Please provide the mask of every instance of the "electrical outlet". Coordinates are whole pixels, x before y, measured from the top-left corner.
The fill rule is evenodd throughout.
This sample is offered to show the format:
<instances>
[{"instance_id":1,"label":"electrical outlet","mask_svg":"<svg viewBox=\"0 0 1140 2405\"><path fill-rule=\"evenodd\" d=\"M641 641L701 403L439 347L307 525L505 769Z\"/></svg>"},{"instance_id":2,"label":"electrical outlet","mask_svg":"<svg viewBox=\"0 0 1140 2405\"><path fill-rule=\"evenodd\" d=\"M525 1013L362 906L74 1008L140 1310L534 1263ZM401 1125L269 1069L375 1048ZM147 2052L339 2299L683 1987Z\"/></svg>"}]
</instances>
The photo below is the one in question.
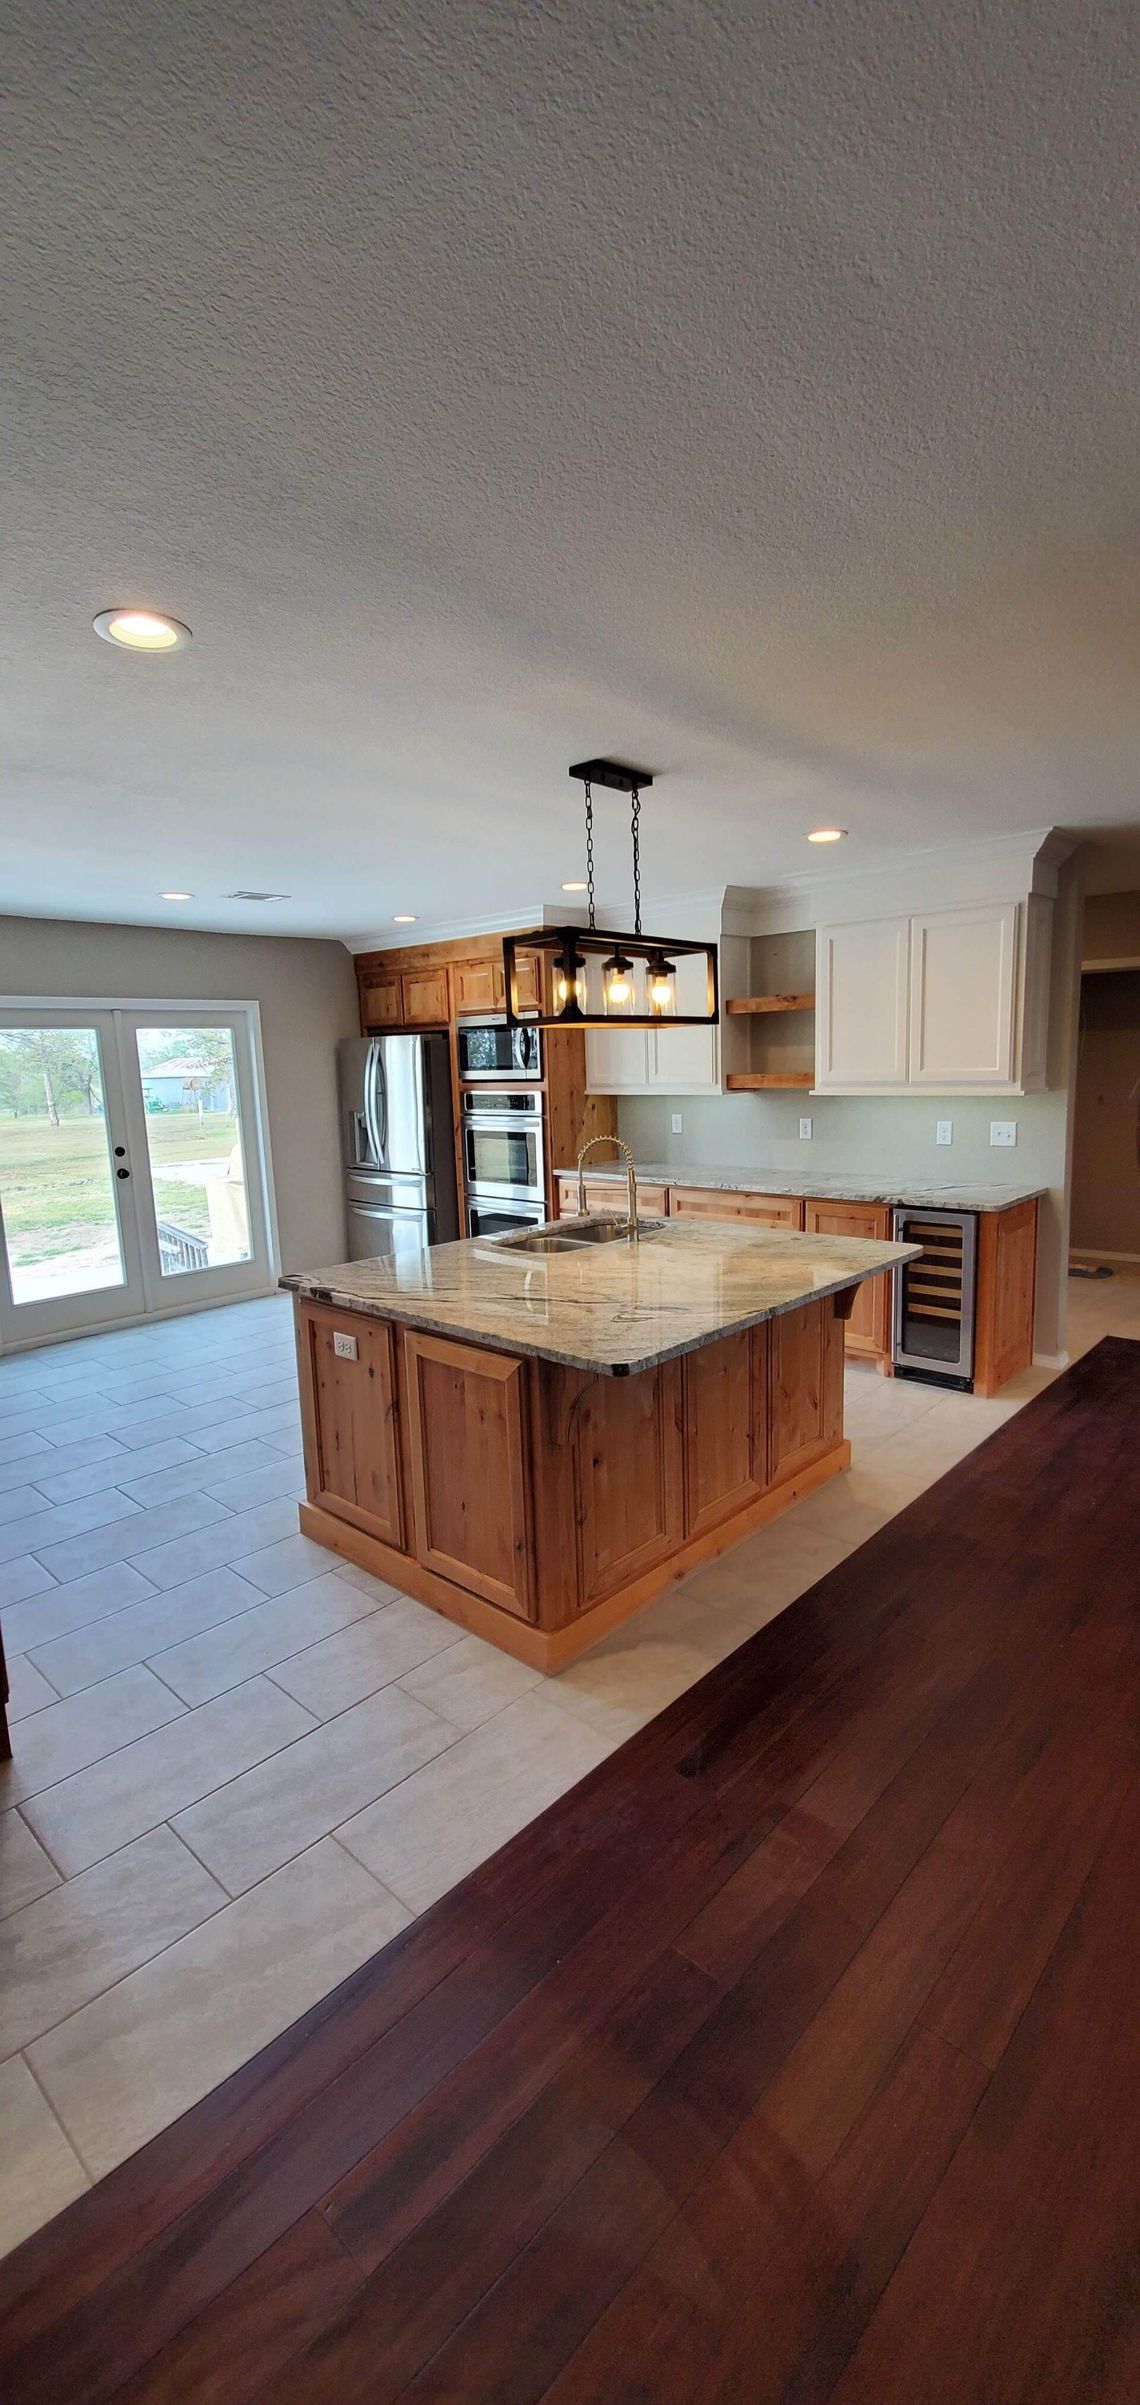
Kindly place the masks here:
<instances>
[{"instance_id":1,"label":"electrical outlet","mask_svg":"<svg viewBox=\"0 0 1140 2405\"><path fill-rule=\"evenodd\" d=\"M799 1120L799 1136L801 1140L811 1140L813 1131L813 1119L809 1116L802 1116Z\"/></svg>"},{"instance_id":2,"label":"electrical outlet","mask_svg":"<svg viewBox=\"0 0 1140 2405\"><path fill-rule=\"evenodd\" d=\"M683 1118L682 1114L678 1112L674 1112L671 1116L671 1129L673 1134L678 1135L683 1132Z\"/></svg>"},{"instance_id":3,"label":"electrical outlet","mask_svg":"<svg viewBox=\"0 0 1140 2405\"><path fill-rule=\"evenodd\" d=\"M334 1356L354 1363L358 1358L358 1343L356 1337L346 1332L334 1331L333 1340Z\"/></svg>"},{"instance_id":4,"label":"electrical outlet","mask_svg":"<svg viewBox=\"0 0 1140 2405\"><path fill-rule=\"evenodd\" d=\"M992 1121L990 1125L990 1146L1015 1147L1017 1139L1017 1121Z\"/></svg>"},{"instance_id":5,"label":"electrical outlet","mask_svg":"<svg viewBox=\"0 0 1140 2405\"><path fill-rule=\"evenodd\" d=\"M941 1120L936 1123L936 1144L940 1146L948 1146L952 1144L953 1136L953 1123L949 1120Z\"/></svg>"}]
</instances>

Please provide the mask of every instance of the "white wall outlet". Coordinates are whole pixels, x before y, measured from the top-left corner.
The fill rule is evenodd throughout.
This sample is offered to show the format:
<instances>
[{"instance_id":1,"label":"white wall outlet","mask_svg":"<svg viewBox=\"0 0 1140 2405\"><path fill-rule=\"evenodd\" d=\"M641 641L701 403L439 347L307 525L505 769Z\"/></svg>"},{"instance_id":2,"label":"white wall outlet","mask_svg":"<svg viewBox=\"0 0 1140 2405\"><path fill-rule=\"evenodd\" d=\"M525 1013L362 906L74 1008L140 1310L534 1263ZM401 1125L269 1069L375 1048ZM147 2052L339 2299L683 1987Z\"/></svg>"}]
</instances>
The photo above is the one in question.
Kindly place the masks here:
<instances>
[{"instance_id":1,"label":"white wall outlet","mask_svg":"<svg viewBox=\"0 0 1140 2405\"><path fill-rule=\"evenodd\" d=\"M953 1136L953 1123L949 1120L941 1120L936 1123L936 1144L940 1146L948 1146L952 1144Z\"/></svg>"},{"instance_id":2,"label":"white wall outlet","mask_svg":"<svg viewBox=\"0 0 1140 2405\"><path fill-rule=\"evenodd\" d=\"M356 1337L346 1332L334 1331L333 1340L334 1355L342 1359L355 1362L358 1358L358 1343Z\"/></svg>"},{"instance_id":3,"label":"white wall outlet","mask_svg":"<svg viewBox=\"0 0 1140 2405\"><path fill-rule=\"evenodd\" d=\"M813 1132L813 1119L809 1116L801 1116L799 1120L799 1137L803 1140L811 1140Z\"/></svg>"},{"instance_id":4,"label":"white wall outlet","mask_svg":"<svg viewBox=\"0 0 1140 2405\"><path fill-rule=\"evenodd\" d=\"M990 1146L1015 1147L1017 1139L1017 1121L991 1121L990 1126Z\"/></svg>"},{"instance_id":5,"label":"white wall outlet","mask_svg":"<svg viewBox=\"0 0 1140 2405\"><path fill-rule=\"evenodd\" d=\"M683 1132L683 1115L679 1112L674 1112L671 1116L671 1129L673 1134L678 1135Z\"/></svg>"}]
</instances>

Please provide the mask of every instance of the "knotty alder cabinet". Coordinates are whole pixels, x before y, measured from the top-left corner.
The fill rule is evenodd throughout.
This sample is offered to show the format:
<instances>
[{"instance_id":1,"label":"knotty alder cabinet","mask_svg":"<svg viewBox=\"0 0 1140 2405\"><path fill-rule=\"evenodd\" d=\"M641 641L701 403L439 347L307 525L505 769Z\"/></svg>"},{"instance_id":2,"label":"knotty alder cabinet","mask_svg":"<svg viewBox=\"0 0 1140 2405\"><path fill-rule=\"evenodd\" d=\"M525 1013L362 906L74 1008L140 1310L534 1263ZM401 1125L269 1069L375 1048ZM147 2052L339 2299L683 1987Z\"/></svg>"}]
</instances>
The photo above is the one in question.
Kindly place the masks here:
<instances>
[{"instance_id":1,"label":"knotty alder cabinet","mask_svg":"<svg viewBox=\"0 0 1140 2405\"><path fill-rule=\"evenodd\" d=\"M484 949L448 943L357 957L357 973L362 1033L443 1028L456 1018L501 1014L506 1007L501 938L488 938ZM517 958L520 1007L537 1010L540 1000L540 963L537 954L521 953Z\"/></svg>"},{"instance_id":2,"label":"knotty alder cabinet","mask_svg":"<svg viewBox=\"0 0 1140 2405\"><path fill-rule=\"evenodd\" d=\"M631 1376L600 1375L297 1298L296 1309L307 1489L300 1522L306 1534L541 1669L555 1670L694 1566L720 1552L846 1465L851 1451L842 1433L843 1297L830 1296ZM356 1346L352 1360L333 1349L337 1333Z\"/></svg>"}]
</instances>

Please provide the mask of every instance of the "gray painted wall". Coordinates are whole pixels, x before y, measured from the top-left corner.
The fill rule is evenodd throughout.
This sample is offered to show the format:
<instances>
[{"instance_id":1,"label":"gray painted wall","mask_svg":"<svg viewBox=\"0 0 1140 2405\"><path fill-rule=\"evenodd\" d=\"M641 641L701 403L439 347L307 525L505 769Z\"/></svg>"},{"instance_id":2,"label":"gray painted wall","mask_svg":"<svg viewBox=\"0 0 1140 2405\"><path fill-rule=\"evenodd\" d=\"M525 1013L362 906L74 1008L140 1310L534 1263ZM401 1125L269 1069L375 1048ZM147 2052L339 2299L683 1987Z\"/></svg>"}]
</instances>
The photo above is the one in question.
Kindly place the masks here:
<instances>
[{"instance_id":1,"label":"gray painted wall","mask_svg":"<svg viewBox=\"0 0 1140 2405\"><path fill-rule=\"evenodd\" d=\"M282 1268L293 1269L341 1260L346 1248L336 1105L335 1052L339 1038L359 1032L355 979L350 953L339 942L207 933L153 927L0 917L0 996L99 1001L258 1002L260 1010L267 1102Z\"/></svg>"}]
</instances>

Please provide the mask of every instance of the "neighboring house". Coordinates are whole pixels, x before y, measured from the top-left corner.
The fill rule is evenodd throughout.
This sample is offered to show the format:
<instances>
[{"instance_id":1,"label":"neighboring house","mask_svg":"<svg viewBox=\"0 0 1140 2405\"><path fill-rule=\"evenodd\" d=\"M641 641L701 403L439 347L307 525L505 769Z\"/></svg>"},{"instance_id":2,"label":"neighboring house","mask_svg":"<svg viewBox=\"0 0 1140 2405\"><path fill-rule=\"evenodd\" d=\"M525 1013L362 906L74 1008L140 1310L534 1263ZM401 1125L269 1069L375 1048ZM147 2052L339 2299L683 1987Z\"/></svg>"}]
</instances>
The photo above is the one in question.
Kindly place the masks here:
<instances>
[{"instance_id":1,"label":"neighboring house","mask_svg":"<svg viewBox=\"0 0 1140 2405\"><path fill-rule=\"evenodd\" d=\"M184 1109L195 1106L202 1112L227 1113L234 1107L228 1079L218 1077L213 1065L188 1058L184 1060L168 1060L142 1072L141 1079L147 1103L167 1109Z\"/></svg>"}]
</instances>

